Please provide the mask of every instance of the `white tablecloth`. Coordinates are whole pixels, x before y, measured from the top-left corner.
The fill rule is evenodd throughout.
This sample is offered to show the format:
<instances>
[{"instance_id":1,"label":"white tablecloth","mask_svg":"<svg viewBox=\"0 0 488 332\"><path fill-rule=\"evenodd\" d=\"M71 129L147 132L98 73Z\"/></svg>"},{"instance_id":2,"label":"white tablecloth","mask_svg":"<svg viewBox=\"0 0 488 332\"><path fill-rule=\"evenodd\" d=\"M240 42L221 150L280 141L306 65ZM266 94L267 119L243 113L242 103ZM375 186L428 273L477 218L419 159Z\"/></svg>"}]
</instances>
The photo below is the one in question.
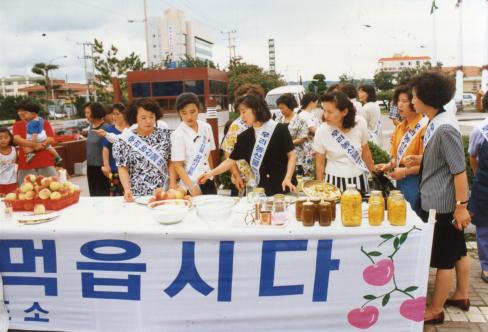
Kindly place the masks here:
<instances>
[{"instance_id":1,"label":"white tablecloth","mask_svg":"<svg viewBox=\"0 0 488 332\"><path fill-rule=\"evenodd\" d=\"M37 330L90 331L229 331L277 331L349 331L359 328L375 331L422 331L421 309L424 304L427 285L433 224L424 224L410 209L407 213L407 225L402 227L383 226L371 227L364 218L362 226L345 228L340 222L340 216L328 227L306 227L292 219L283 227L248 226L243 223L243 214L235 212L229 219L211 223L200 220L192 210L180 224L164 226L155 222L148 207L132 203L124 203L122 198L81 198L79 203L60 211L60 217L48 223L36 225L21 225L13 219L0 221L0 270L4 283L4 294L10 318L10 328ZM235 210L244 211L242 205Z\"/></svg>"}]
</instances>

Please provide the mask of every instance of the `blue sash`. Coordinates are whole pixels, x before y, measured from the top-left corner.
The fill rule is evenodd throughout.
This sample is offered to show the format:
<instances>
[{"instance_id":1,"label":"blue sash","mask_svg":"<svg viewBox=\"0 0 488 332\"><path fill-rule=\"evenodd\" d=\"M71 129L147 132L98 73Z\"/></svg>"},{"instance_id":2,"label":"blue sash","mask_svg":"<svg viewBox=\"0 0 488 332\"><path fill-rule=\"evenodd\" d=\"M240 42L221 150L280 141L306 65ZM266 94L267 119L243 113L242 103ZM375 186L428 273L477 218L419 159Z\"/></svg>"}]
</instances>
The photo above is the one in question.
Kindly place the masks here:
<instances>
[{"instance_id":1,"label":"blue sash","mask_svg":"<svg viewBox=\"0 0 488 332\"><path fill-rule=\"evenodd\" d=\"M142 138L132 132L132 130L128 129L123 132L119 137L147 160L160 171L164 173L163 165L166 163L165 158L157 151L152 147L145 142Z\"/></svg>"},{"instance_id":2,"label":"blue sash","mask_svg":"<svg viewBox=\"0 0 488 332\"><path fill-rule=\"evenodd\" d=\"M257 186L260 181L260 175L259 171L266 151L271 138L277 124L275 121L270 119L262 125L262 131L259 136L256 140L251 157L250 164L253 173L255 176Z\"/></svg>"},{"instance_id":3,"label":"blue sash","mask_svg":"<svg viewBox=\"0 0 488 332\"><path fill-rule=\"evenodd\" d=\"M349 159L360 169L366 173L370 173L366 165L362 159L361 154L357 148L352 144L349 141L339 129L335 128L331 134L332 136L344 151Z\"/></svg>"},{"instance_id":4,"label":"blue sash","mask_svg":"<svg viewBox=\"0 0 488 332\"><path fill-rule=\"evenodd\" d=\"M408 129L402 138L399 144L397 151L397 158L396 156L397 163L397 167L400 163L400 159L401 160L404 154L412 142L414 138L418 135L423 127L428 124L428 119L427 117L423 117L416 125L414 129L412 130Z\"/></svg>"}]
</instances>

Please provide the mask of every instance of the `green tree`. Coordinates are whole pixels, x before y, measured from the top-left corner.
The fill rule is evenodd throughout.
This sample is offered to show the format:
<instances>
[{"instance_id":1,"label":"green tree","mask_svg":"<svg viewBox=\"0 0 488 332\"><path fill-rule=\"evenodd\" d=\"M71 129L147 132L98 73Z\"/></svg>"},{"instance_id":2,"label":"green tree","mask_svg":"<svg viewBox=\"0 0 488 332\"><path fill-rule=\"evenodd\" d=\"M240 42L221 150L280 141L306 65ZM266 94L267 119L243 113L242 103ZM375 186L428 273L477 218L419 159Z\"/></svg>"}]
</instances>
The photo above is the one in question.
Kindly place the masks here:
<instances>
[{"instance_id":1,"label":"green tree","mask_svg":"<svg viewBox=\"0 0 488 332\"><path fill-rule=\"evenodd\" d=\"M234 91L240 86L246 83L253 84L260 84L266 92L274 88L281 86L286 85L286 81L283 80L282 76L276 73L271 73L256 65L243 62L241 58L234 58L230 64L228 73L229 75L229 95L232 102L234 99Z\"/></svg>"},{"instance_id":2,"label":"green tree","mask_svg":"<svg viewBox=\"0 0 488 332\"><path fill-rule=\"evenodd\" d=\"M392 89L394 86L394 82L395 76L393 73L382 70L375 74L373 79L375 87L380 90L382 91L386 91Z\"/></svg>"},{"instance_id":3,"label":"green tree","mask_svg":"<svg viewBox=\"0 0 488 332\"><path fill-rule=\"evenodd\" d=\"M31 69L32 73L39 75L43 77L43 80L38 82L46 88L46 99L53 99L52 97L53 89L55 89L59 87L52 84L52 82L49 76L50 71L56 70L59 69L59 66L54 64L38 63L36 63Z\"/></svg>"},{"instance_id":4,"label":"green tree","mask_svg":"<svg viewBox=\"0 0 488 332\"><path fill-rule=\"evenodd\" d=\"M28 99L27 97L23 96L0 96L0 120L12 120L17 119L17 112L16 108L19 103L24 100Z\"/></svg>"},{"instance_id":5,"label":"green tree","mask_svg":"<svg viewBox=\"0 0 488 332\"><path fill-rule=\"evenodd\" d=\"M314 75L312 80L309 84L307 90L310 92L314 92L320 95L322 95L327 89L326 76L323 74L319 73Z\"/></svg>"},{"instance_id":6,"label":"green tree","mask_svg":"<svg viewBox=\"0 0 488 332\"><path fill-rule=\"evenodd\" d=\"M339 76L339 84L343 85L346 84L353 84L355 85L357 81L353 78L355 77L350 76L345 73L343 73L343 74Z\"/></svg>"},{"instance_id":7,"label":"green tree","mask_svg":"<svg viewBox=\"0 0 488 332\"><path fill-rule=\"evenodd\" d=\"M118 78L120 82L122 94L127 98L127 81L126 76L128 71L144 69L144 62L140 60L139 56L133 52L124 58L118 57L118 48L113 45L105 52L103 42L99 41L95 38L93 48L93 60L96 71L94 84L97 90L97 95L104 101L111 101L112 97L112 94L108 93L106 88L112 84L112 78Z\"/></svg>"}]
</instances>

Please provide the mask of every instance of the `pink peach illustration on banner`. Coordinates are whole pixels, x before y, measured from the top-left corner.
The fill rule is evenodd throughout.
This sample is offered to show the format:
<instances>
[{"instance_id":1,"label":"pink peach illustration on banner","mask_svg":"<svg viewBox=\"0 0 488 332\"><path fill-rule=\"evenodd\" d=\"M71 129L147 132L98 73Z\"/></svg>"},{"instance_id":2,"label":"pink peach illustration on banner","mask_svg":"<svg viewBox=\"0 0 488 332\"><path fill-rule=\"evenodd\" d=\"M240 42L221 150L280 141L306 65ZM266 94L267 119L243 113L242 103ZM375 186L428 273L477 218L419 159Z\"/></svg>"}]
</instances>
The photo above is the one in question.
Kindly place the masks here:
<instances>
[{"instance_id":1,"label":"pink peach illustration on banner","mask_svg":"<svg viewBox=\"0 0 488 332\"><path fill-rule=\"evenodd\" d=\"M394 262L390 259L384 259L379 261L375 264L370 265L364 269L363 274L363 278L365 282L371 285L376 286L382 286L388 283L392 278L394 274Z\"/></svg>"},{"instance_id":2,"label":"pink peach illustration on banner","mask_svg":"<svg viewBox=\"0 0 488 332\"><path fill-rule=\"evenodd\" d=\"M415 299L410 299L406 300L401 304L400 309L400 314L404 317L408 319L413 321L420 322L424 320L424 314L426 303L426 297L422 296Z\"/></svg>"},{"instance_id":3,"label":"pink peach illustration on banner","mask_svg":"<svg viewBox=\"0 0 488 332\"><path fill-rule=\"evenodd\" d=\"M379 312L377 308L373 306L366 306L362 308L357 308L350 311L347 317L349 323L353 326L360 329L368 329L377 322L379 316Z\"/></svg>"}]
</instances>

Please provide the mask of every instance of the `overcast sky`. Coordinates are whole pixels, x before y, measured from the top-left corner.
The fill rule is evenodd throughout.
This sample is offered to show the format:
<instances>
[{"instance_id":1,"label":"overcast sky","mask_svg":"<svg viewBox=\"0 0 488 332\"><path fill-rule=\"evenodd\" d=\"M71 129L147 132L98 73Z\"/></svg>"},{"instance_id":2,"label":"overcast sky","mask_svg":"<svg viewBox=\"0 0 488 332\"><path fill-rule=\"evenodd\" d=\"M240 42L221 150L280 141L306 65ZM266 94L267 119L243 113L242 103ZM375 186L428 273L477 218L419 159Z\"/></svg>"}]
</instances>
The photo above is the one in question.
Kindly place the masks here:
<instances>
[{"instance_id":1,"label":"overcast sky","mask_svg":"<svg viewBox=\"0 0 488 332\"><path fill-rule=\"evenodd\" d=\"M268 70L268 38L275 38L277 70L289 80L298 80L299 74L307 81L316 73L324 73L328 80L336 80L343 72L358 78L369 78L373 76L379 58L402 52L408 55L432 55L432 17L430 13L431 0L194 0L148 0L148 16L161 16L166 8L179 8L186 12L188 18L206 26L214 35L214 60L223 68L228 62L227 42L220 31L236 30L236 51L246 62L258 64ZM118 47L123 57L133 51L145 61L144 23L127 23L128 19L143 19L143 0L0 0L0 77L18 74L29 75L32 65L66 55L68 57L54 60L61 68L54 73L55 78L67 78L73 82L83 82L84 78L81 42L91 41L95 38ZM486 0L464 0L463 7L463 49L464 65L483 65L487 44L485 38L487 13ZM455 7L456 0L438 0L437 19L438 57L445 66L456 65L458 56L458 20L459 12Z\"/></svg>"}]
</instances>

